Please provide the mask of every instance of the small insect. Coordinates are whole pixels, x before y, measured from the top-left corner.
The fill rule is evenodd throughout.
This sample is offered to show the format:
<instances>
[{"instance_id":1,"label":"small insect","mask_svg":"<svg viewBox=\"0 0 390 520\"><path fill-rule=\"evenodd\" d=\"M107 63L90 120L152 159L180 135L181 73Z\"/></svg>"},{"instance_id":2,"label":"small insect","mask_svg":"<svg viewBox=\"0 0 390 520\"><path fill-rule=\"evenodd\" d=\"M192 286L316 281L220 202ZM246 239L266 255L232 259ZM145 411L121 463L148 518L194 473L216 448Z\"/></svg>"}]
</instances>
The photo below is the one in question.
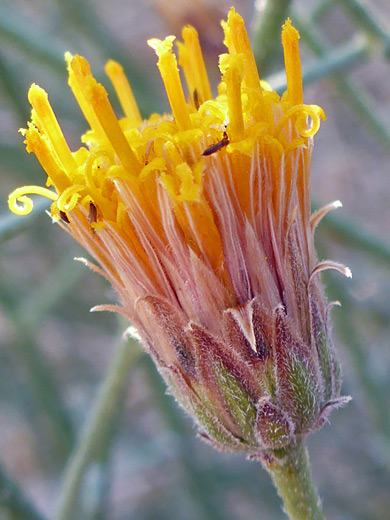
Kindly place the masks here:
<instances>
[{"instance_id":1,"label":"small insect","mask_svg":"<svg viewBox=\"0 0 390 520\"><path fill-rule=\"evenodd\" d=\"M92 224L97 222L97 209L93 202L90 202L89 209L89 222L92 226Z\"/></svg>"},{"instance_id":2,"label":"small insect","mask_svg":"<svg viewBox=\"0 0 390 520\"><path fill-rule=\"evenodd\" d=\"M200 106L200 102L198 90L196 88L193 93L193 100L195 108L198 110Z\"/></svg>"},{"instance_id":3,"label":"small insect","mask_svg":"<svg viewBox=\"0 0 390 520\"><path fill-rule=\"evenodd\" d=\"M60 210L59 214L62 221L68 224L70 223L70 221L67 215L64 211Z\"/></svg>"},{"instance_id":4,"label":"small insect","mask_svg":"<svg viewBox=\"0 0 390 520\"><path fill-rule=\"evenodd\" d=\"M226 131L224 131L223 135L223 139L217 143L207 148L202 154L204 156L208 156L215 153L221 149L229 144L229 139Z\"/></svg>"}]
</instances>

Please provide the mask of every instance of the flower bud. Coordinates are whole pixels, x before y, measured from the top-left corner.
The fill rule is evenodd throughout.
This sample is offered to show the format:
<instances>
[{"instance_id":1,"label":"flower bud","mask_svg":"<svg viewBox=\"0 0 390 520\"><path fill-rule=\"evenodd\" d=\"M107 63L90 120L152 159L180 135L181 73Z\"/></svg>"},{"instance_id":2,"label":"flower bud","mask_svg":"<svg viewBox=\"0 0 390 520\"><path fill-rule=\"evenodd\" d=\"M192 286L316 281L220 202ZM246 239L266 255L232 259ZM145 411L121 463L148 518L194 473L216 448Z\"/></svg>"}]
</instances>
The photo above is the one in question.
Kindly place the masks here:
<instances>
[{"instance_id":1,"label":"flower bud","mask_svg":"<svg viewBox=\"0 0 390 520\"><path fill-rule=\"evenodd\" d=\"M238 450L254 456L283 448L322 425L331 409L347 402L340 395L341 377L331 338L327 304L319 278L321 270L334 268L349 276L350 270L330 260L318 263L314 248L314 231L323 216L341 203L333 203L310 217L310 172L313 138L325 116L320 106L304 104L297 32L287 20L282 33L288 91L281 98L259 76L242 17L232 8L223 26L228 53L220 57L221 80L217 97L213 98L196 31L186 26L178 55L188 87L188 97L184 93L173 48L174 36L148 42L158 55L158 63L173 115L153 115L143 122L122 67L111 61L106 68L126 116L118 122L103 86L96 81L84 57L67 55L70 86L90 126L80 149L71 153L44 91L33 84L28 95L33 108L31 124L23 131L28 151L36 154L48 176L47 188L32 186L17 189L9 198L10 209L23 215L33 207L27 193L41 194L52 199L51 218L83 245L98 265L85 262L109 280L118 293L119 305L102 305L94 310L113 310L124 314L131 322L175 398L196 421L202 437L220 449Z\"/></svg>"}]
</instances>

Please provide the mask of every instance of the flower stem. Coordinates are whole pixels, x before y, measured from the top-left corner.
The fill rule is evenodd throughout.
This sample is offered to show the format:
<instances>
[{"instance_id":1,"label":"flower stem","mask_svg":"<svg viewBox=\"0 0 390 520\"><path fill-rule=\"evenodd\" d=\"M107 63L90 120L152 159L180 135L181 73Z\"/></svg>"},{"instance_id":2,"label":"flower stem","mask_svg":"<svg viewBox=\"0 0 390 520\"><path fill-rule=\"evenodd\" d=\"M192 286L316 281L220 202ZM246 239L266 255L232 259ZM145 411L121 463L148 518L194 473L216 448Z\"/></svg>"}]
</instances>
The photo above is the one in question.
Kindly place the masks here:
<instances>
[{"instance_id":1,"label":"flower stem","mask_svg":"<svg viewBox=\"0 0 390 520\"><path fill-rule=\"evenodd\" d=\"M284 504L284 510L291 520L325 520L320 499L312 478L310 463L307 449L303 441L298 441L295 445L287 449L279 450L263 460L263 465L271 475L276 488Z\"/></svg>"}]
</instances>

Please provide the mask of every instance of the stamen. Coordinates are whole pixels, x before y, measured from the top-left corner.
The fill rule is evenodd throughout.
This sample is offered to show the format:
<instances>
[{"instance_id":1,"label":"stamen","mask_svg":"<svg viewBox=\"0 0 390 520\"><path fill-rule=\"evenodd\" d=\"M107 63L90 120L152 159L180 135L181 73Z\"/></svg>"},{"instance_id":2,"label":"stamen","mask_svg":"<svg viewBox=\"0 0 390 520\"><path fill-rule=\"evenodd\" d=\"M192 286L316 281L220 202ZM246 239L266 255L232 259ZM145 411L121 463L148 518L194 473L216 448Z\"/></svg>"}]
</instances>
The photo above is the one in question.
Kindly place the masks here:
<instances>
[{"instance_id":1,"label":"stamen","mask_svg":"<svg viewBox=\"0 0 390 520\"><path fill-rule=\"evenodd\" d=\"M63 134L48 99L48 95L42 88L34 84L29 88L28 99L34 110L32 115L38 117L38 125L40 128L42 133L46 135L49 140L59 159L63 165L65 170L70 173L76 168L76 163L74 159Z\"/></svg>"},{"instance_id":2,"label":"stamen","mask_svg":"<svg viewBox=\"0 0 390 520\"><path fill-rule=\"evenodd\" d=\"M163 145L162 149L163 155L167 164L173 171L179 164L183 163L184 160L182 156L179 152L175 144L170 141L168 141Z\"/></svg>"},{"instance_id":3,"label":"stamen","mask_svg":"<svg viewBox=\"0 0 390 520\"><path fill-rule=\"evenodd\" d=\"M125 74L122 66L114 60L109 60L105 67L105 71L113 85L123 110L127 118L137 123L141 123L142 119L141 115L132 90L129 82Z\"/></svg>"},{"instance_id":4,"label":"stamen","mask_svg":"<svg viewBox=\"0 0 390 520\"><path fill-rule=\"evenodd\" d=\"M80 56L75 56L72 60L70 64L81 91L87 102L89 102L105 134L112 146L125 169L132 173L136 172L138 173L140 169L140 165L135 155L125 137L109 101L107 92L103 86L95 80L90 70L88 62Z\"/></svg>"},{"instance_id":5,"label":"stamen","mask_svg":"<svg viewBox=\"0 0 390 520\"><path fill-rule=\"evenodd\" d=\"M67 188L59 197L57 201L57 205L60 211L67 211L65 212L72 211L76 206L78 201L81 196L81 192L85 191L85 186L79 185L74 185Z\"/></svg>"},{"instance_id":6,"label":"stamen","mask_svg":"<svg viewBox=\"0 0 390 520\"><path fill-rule=\"evenodd\" d=\"M58 195L52 191L48 189L38 186L24 186L16 189L9 195L8 200L8 204L10 211L18 215L27 215L33 210L34 204L31 198L27 196L34 194L43 196L54 201L58 200Z\"/></svg>"},{"instance_id":7,"label":"stamen","mask_svg":"<svg viewBox=\"0 0 390 520\"><path fill-rule=\"evenodd\" d=\"M73 59L73 55L67 51L65 54L65 60L67 64L68 75L68 84L71 88L72 92L78 103L82 112L90 127L94 132L97 138L104 140L105 138L105 133L97 117L89 103L85 98L85 96L78 82L74 72L72 69L71 64Z\"/></svg>"},{"instance_id":8,"label":"stamen","mask_svg":"<svg viewBox=\"0 0 390 520\"><path fill-rule=\"evenodd\" d=\"M283 26L282 35L282 43L284 51L284 57L287 81L287 90L289 102L294 105L298 105L303 103L303 96L302 73L298 39L300 38L299 32L293 27L290 19L287 20Z\"/></svg>"},{"instance_id":9,"label":"stamen","mask_svg":"<svg viewBox=\"0 0 390 520\"><path fill-rule=\"evenodd\" d=\"M228 21L222 24L225 34L225 41L228 46L230 54L244 54L245 63L244 82L246 86L255 90L261 92L260 78L258 73L257 66L243 18L236 12L233 6L228 13Z\"/></svg>"},{"instance_id":10,"label":"stamen","mask_svg":"<svg viewBox=\"0 0 390 520\"><path fill-rule=\"evenodd\" d=\"M50 144L46 138L40 134L37 128L32 123L28 123L28 129L20 129L20 133L25 137L26 148L28 153L34 153L38 159L48 176L48 178L54 185L59 192L69 186L70 181L63 169L59 164L57 158L54 154Z\"/></svg>"},{"instance_id":11,"label":"stamen","mask_svg":"<svg viewBox=\"0 0 390 520\"><path fill-rule=\"evenodd\" d=\"M179 64L183 70L190 94L194 97L196 92L198 104L199 105L212 98L212 93L202 52L199 41L198 34L194 27L190 26L183 27L182 36L185 44L178 42L179 54Z\"/></svg>"},{"instance_id":12,"label":"stamen","mask_svg":"<svg viewBox=\"0 0 390 520\"><path fill-rule=\"evenodd\" d=\"M191 128L191 124L183 90L180 79L176 57L172 51L173 40L175 40L175 36L168 36L165 40L153 39L148 40L148 45L155 50L158 60L157 64L160 71L175 120L180 130L187 130Z\"/></svg>"},{"instance_id":13,"label":"stamen","mask_svg":"<svg viewBox=\"0 0 390 520\"><path fill-rule=\"evenodd\" d=\"M302 104L300 105L296 105L290 108L284 115L279 122L274 132L274 136L278 137L287 121L294 116L296 116L295 124L298 132L302 137L310 137L316 134L320 126L320 120L326 120L325 114L322 108L316 105L308 105ZM311 126L308 127L307 121L308 115L311 119Z\"/></svg>"},{"instance_id":14,"label":"stamen","mask_svg":"<svg viewBox=\"0 0 390 520\"><path fill-rule=\"evenodd\" d=\"M180 179L181 183L180 190L180 200L187 201L194 201L200 199L201 189L201 184L196 181L195 177L194 172L191 167L187 163L183 163L176 168L176 173ZM203 170L203 163L200 168Z\"/></svg>"},{"instance_id":15,"label":"stamen","mask_svg":"<svg viewBox=\"0 0 390 520\"><path fill-rule=\"evenodd\" d=\"M244 69L244 62L242 54L236 55L226 55L220 56L220 68L223 75L223 80L226 84L227 92L228 111L229 123L228 133L231 141L239 141L245 137L242 103L241 96L241 85Z\"/></svg>"}]
</instances>

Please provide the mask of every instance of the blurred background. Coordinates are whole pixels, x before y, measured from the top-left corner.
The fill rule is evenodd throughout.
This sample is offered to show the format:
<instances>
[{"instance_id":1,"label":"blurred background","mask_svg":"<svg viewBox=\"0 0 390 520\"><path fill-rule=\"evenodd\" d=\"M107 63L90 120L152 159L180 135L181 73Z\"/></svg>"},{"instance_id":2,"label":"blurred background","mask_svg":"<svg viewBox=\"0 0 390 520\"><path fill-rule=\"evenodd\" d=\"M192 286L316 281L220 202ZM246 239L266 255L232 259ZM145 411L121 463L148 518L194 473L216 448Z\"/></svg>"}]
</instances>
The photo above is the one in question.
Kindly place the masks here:
<instances>
[{"instance_id":1,"label":"blurred background","mask_svg":"<svg viewBox=\"0 0 390 520\"><path fill-rule=\"evenodd\" d=\"M347 408L333 413L330 424L308 439L313 469L329 520L381 520L390 518L390 351L389 347L390 283L390 5L388 0L271 0L255 4L251 1L195 0L188 2L160 0L0 0L0 380L0 519L111 520L269 520L282 518L281 506L267 474L258 465L237 455L219 454L197 438L191 423L169 396L149 360L137 346L120 338L127 325L109 313L89 314L91 306L116 300L107 282L72 259L85 253L44 214L49 204L39 199L30 217L18 217L8 212L7 194L20 185L42 183L45 176L35 158L26 153L18 130L29 118L27 88L34 81L46 89L70 145L74 150L86 126L68 87L63 55L66 50L87 56L96 75L110 89L102 69L108 58L116 58L124 66L144 115L168 109L152 50L146 44L147 38L180 33L182 25L190 22L198 29L215 91L218 78L217 55L224 51L220 23L232 3L245 18L251 33L261 76L282 92L280 26L288 14L301 33L305 83L305 101L323 106L328 118L317 135L312 174L312 191L315 206L341 199L345 207L326 217L317 234L319 256L345 262L354 272L352 281L333 273L324 277L330 299L340 300L344 307L334 310L335 338L344 369L344 393L354 396ZM112 383L113 363L121 366L121 378Z\"/></svg>"}]
</instances>

